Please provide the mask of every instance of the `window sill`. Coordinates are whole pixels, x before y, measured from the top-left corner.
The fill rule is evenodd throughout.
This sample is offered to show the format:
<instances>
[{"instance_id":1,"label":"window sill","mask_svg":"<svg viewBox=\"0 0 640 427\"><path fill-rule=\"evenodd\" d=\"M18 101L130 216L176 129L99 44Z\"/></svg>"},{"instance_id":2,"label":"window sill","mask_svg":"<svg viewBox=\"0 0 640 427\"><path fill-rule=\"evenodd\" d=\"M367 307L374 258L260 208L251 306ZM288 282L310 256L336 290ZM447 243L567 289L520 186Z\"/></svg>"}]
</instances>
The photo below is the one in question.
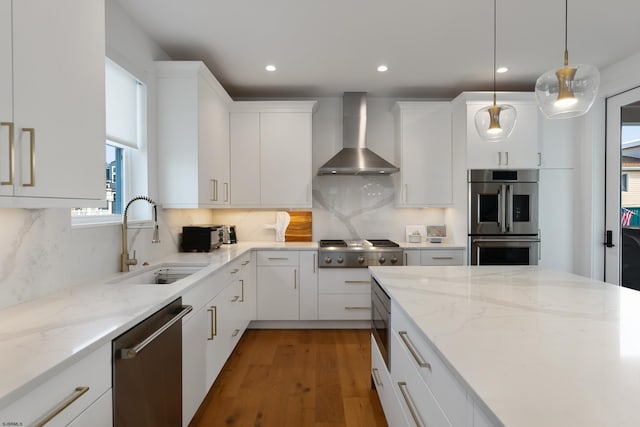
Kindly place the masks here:
<instances>
[{"instance_id":1,"label":"window sill","mask_svg":"<svg viewBox=\"0 0 640 427\"><path fill-rule=\"evenodd\" d=\"M121 226L122 222L122 215L106 215L102 216L71 216L71 225L73 229L88 228L110 227L115 226ZM138 220L128 220L128 225L153 225L153 221L150 219L142 219Z\"/></svg>"}]
</instances>

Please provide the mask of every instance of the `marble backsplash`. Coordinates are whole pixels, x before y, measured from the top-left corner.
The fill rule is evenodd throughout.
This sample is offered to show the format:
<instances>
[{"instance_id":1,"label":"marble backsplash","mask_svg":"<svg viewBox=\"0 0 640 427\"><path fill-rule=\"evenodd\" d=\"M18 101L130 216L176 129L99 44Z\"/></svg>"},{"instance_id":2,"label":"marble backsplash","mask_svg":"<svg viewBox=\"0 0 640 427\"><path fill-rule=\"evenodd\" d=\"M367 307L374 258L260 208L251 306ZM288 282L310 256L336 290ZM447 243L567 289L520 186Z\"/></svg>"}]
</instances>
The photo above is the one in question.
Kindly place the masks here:
<instances>
[{"instance_id":1,"label":"marble backsplash","mask_svg":"<svg viewBox=\"0 0 640 427\"><path fill-rule=\"evenodd\" d=\"M69 209L0 209L0 309L39 297L60 289L101 281L119 271L121 248L121 227L119 223L99 226L72 226ZM129 250L132 255L135 249L139 265L146 261L152 261L176 252L179 244L178 238L182 225L196 223L212 223L212 210L160 210L158 215L161 244L151 244L152 229L129 229ZM140 224L132 223L132 228Z\"/></svg>"}]
</instances>

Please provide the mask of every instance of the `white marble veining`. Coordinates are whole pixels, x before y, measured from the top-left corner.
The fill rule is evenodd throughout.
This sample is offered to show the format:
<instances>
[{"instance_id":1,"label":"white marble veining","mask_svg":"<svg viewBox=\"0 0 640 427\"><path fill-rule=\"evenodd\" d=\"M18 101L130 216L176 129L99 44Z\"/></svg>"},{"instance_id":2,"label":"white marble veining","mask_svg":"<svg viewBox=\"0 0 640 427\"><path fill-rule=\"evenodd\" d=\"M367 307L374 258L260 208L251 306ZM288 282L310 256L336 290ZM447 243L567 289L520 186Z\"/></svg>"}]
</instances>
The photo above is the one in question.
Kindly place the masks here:
<instances>
[{"instance_id":1,"label":"white marble veining","mask_svg":"<svg viewBox=\"0 0 640 427\"><path fill-rule=\"evenodd\" d=\"M603 283L575 275L532 267L372 267L371 271L436 347L446 361L468 385L474 394L485 403L506 427L572 426L589 427L617 426L634 427L640 424L637 407L640 390L640 292Z\"/></svg>"},{"instance_id":2,"label":"white marble veining","mask_svg":"<svg viewBox=\"0 0 640 427\"><path fill-rule=\"evenodd\" d=\"M318 245L314 242L286 243L252 242L225 246L210 253L178 253L163 258L160 262L208 263L207 267L183 280L170 285L162 286L106 283L125 275L125 273L116 273L98 283L63 289L46 296L0 310L0 391L0 408L6 406L9 402L50 378L92 350L109 341L182 294L198 280L251 249L316 250Z\"/></svg>"}]
</instances>

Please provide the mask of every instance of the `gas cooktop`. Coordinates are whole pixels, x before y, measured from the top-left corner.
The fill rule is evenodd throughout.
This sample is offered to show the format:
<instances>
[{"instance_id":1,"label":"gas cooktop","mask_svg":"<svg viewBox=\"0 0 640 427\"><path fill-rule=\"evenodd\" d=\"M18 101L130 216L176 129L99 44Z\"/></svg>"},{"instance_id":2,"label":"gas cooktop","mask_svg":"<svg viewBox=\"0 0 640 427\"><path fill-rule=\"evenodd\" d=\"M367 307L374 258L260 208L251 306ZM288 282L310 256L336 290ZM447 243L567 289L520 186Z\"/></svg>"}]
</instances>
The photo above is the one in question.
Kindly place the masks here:
<instances>
[{"instance_id":1,"label":"gas cooktop","mask_svg":"<svg viewBox=\"0 0 640 427\"><path fill-rule=\"evenodd\" d=\"M403 253L398 244L390 240L382 239L367 239L365 240L320 240L319 245L319 267L333 267L364 268L369 266L392 265L402 265Z\"/></svg>"}]
</instances>

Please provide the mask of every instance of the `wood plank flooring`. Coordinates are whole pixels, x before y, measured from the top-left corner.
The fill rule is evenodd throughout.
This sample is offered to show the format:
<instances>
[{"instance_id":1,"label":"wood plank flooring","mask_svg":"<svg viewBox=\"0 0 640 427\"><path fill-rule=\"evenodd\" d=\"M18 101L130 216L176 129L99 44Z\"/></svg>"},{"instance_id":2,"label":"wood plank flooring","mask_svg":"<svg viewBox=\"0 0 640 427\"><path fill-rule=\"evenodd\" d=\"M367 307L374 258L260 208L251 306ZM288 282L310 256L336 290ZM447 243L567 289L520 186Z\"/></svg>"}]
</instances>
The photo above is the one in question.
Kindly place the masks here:
<instances>
[{"instance_id":1,"label":"wood plank flooring","mask_svg":"<svg viewBox=\"0 0 640 427\"><path fill-rule=\"evenodd\" d=\"M383 427L387 425L376 391L371 389L370 369L370 330L247 330L223 369L190 425L194 427L215 427L219 426L250 427Z\"/></svg>"}]
</instances>

